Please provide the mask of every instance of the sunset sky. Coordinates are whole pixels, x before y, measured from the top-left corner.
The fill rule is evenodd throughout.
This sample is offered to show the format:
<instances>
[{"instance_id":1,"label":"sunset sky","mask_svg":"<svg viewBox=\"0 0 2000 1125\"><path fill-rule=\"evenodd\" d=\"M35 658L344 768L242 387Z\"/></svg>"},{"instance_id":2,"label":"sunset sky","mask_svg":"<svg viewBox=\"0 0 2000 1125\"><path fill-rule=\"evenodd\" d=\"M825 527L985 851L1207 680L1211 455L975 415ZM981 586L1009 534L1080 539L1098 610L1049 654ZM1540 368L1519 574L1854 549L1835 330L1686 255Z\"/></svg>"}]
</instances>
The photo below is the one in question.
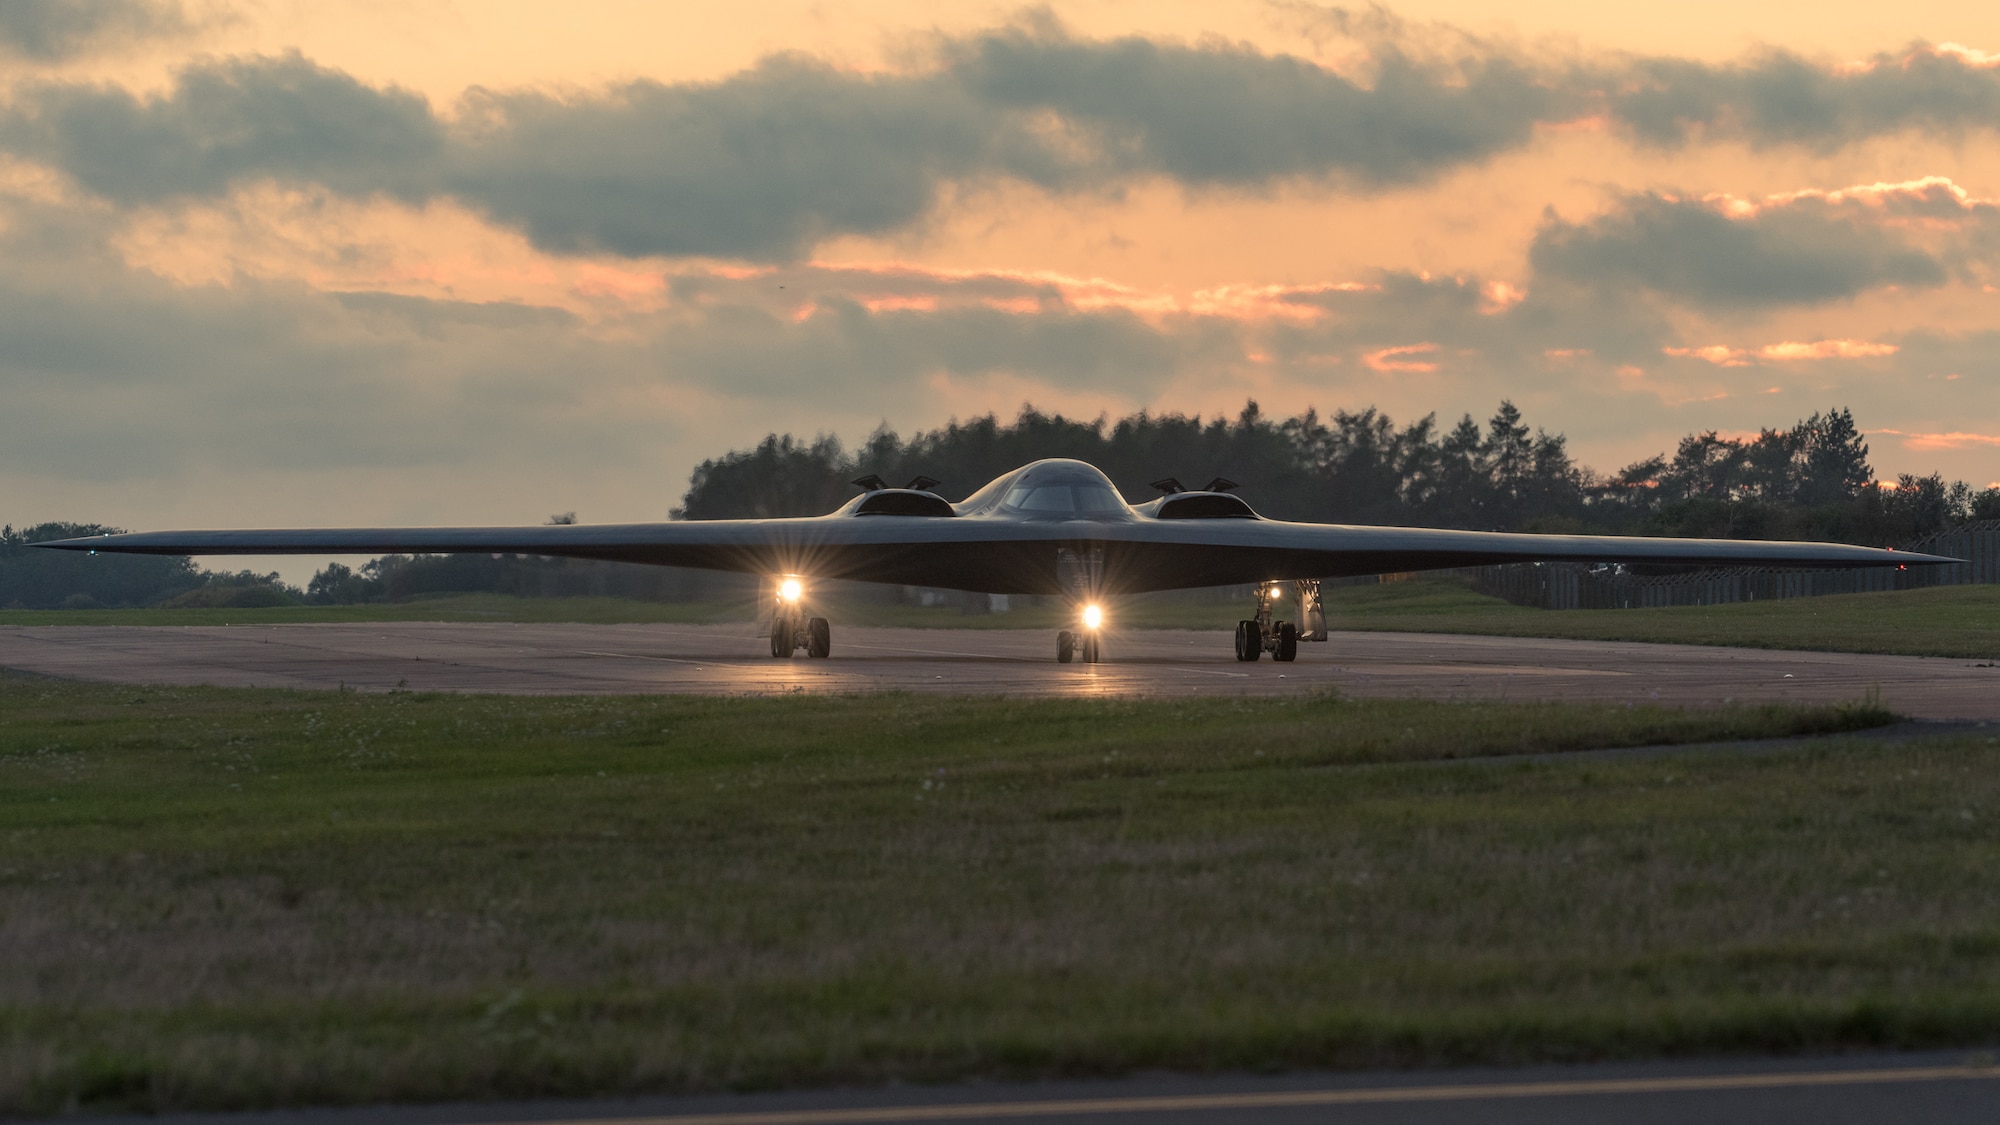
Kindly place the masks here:
<instances>
[{"instance_id":1,"label":"sunset sky","mask_svg":"<svg viewBox=\"0 0 2000 1125\"><path fill-rule=\"evenodd\" d=\"M989 411L1234 413L1253 396L1270 413L1381 407L1395 418L1485 416L1505 396L1607 473L1698 430L1751 431L1845 404L1869 436L1876 467L2000 484L2000 4L1634 4L1438 2L1343 8L1303 3L591 3L77 0L0 6L0 521L79 519L136 527L533 522L573 508L588 522L663 519L698 461L779 431L860 438L883 421L904 434Z\"/></svg>"}]
</instances>

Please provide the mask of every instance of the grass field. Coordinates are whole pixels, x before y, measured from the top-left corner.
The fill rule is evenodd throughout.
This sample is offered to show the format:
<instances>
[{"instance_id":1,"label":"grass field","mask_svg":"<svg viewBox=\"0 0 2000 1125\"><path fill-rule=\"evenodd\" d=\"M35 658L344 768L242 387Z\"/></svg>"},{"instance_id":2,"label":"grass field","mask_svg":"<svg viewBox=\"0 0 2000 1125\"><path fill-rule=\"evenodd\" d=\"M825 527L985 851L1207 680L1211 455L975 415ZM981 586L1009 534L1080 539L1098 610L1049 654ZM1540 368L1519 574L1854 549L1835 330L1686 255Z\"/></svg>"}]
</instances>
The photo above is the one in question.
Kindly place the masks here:
<instances>
[{"instance_id":1,"label":"grass field","mask_svg":"<svg viewBox=\"0 0 2000 1125\"><path fill-rule=\"evenodd\" d=\"M919 699L493 698L106 687L0 675L0 1114L585 1094L1185 1068L1342 1066L1991 1041L2000 1031L1999 746L1983 737L1618 762L1438 766L1434 759L1846 729L1883 720L1875 709L1668 711L1596 707L1306 700L1145 703Z\"/></svg>"},{"instance_id":2,"label":"grass field","mask_svg":"<svg viewBox=\"0 0 2000 1125\"><path fill-rule=\"evenodd\" d=\"M1981 585L1732 604L1648 609L1548 611L1524 608L1471 592L1462 583L1442 578L1335 590L1328 599L1330 628L1371 631L1415 631L1882 653L1990 659L2000 656L2000 586Z\"/></svg>"}]
</instances>

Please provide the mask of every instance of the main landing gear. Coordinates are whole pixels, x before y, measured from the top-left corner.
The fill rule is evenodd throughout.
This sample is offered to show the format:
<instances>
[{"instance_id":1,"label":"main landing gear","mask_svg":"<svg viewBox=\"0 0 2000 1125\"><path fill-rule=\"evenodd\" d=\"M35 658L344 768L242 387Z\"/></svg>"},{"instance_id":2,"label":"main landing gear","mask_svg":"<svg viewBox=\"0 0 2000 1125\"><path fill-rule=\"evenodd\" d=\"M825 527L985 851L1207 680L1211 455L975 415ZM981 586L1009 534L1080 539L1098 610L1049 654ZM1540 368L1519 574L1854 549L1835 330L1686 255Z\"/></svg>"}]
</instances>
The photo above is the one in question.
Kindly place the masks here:
<instances>
[{"instance_id":1,"label":"main landing gear","mask_svg":"<svg viewBox=\"0 0 2000 1125\"><path fill-rule=\"evenodd\" d=\"M787 576L778 582L770 633L770 651L773 658L790 658L802 647L809 658L827 658L830 654L830 626L826 618L810 615L802 602L804 588L801 579Z\"/></svg>"},{"instance_id":2,"label":"main landing gear","mask_svg":"<svg viewBox=\"0 0 2000 1125\"><path fill-rule=\"evenodd\" d=\"M1303 638L1297 625L1290 621L1273 621L1273 604L1282 593L1282 586L1275 582L1260 584L1256 589L1257 612L1253 619L1238 621L1235 639L1236 658L1243 662L1256 662L1267 651L1278 662L1293 662L1301 639L1324 640L1326 636L1317 580L1297 582L1302 615L1314 630Z\"/></svg>"}]
</instances>

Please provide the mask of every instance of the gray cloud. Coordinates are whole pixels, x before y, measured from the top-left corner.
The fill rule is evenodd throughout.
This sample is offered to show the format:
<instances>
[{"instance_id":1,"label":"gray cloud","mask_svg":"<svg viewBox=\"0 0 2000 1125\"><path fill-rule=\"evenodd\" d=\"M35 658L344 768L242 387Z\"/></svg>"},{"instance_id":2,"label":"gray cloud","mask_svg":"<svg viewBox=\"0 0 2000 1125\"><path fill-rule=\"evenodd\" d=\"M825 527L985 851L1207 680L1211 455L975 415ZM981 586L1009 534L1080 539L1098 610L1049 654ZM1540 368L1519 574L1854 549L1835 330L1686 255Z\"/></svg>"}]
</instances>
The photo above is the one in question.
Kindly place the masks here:
<instances>
[{"instance_id":1,"label":"gray cloud","mask_svg":"<svg viewBox=\"0 0 2000 1125\"><path fill-rule=\"evenodd\" d=\"M1340 174L1368 183L1404 182L1488 156L1524 142L1533 126L1564 102L1541 76L1505 57L1468 60L1458 67L1428 66L1387 47L1376 58L1369 87L1303 60L1226 45L1178 46L1131 38L1105 42L1078 40L1048 29L1024 29L977 36L954 46L950 73L988 105L1053 113L1082 130L1107 168L1122 172L1160 173L1193 185L1254 185L1288 177Z\"/></svg>"},{"instance_id":2,"label":"gray cloud","mask_svg":"<svg viewBox=\"0 0 2000 1125\"><path fill-rule=\"evenodd\" d=\"M1939 258L1905 240L1899 233L1821 205L1771 206L1748 218L1731 218L1709 203L1646 194L1627 197L1613 213L1578 225L1551 217L1538 233L1530 253L1536 278L1594 288L1644 289L1685 304L1716 311L1765 309L1783 305L1812 305L1847 299L1871 289L1891 285L1930 287L1943 284L1950 274Z\"/></svg>"},{"instance_id":3,"label":"gray cloud","mask_svg":"<svg viewBox=\"0 0 2000 1125\"><path fill-rule=\"evenodd\" d=\"M481 95L472 103L482 127L460 134L443 178L450 190L524 231L541 247L562 251L785 257L834 234L876 234L904 227L929 212L943 181L998 173L1052 185L1062 177L1062 161L1024 133L1018 120L988 112L957 85L940 77L858 79L800 57L782 57L719 84L678 87L639 82L594 98L565 101L538 95Z\"/></svg>"},{"instance_id":4,"label":"gray cloud","mask_svg":"<svg viewBox=\"0 0 2000 1125\"><path fill-rule=\"evenodd\" d=\"M1681 144L1698 130L1711 137L1739 137L1760 145L1795 144L1826 150L1871 137L1911 129L1951 132L2000 126L2000 72L1918 43L1901 55L1881 54L1859 68L1835 68L1786 52L1770 52L1743 64L1712 65L1669 59L1641 59L1599 80L1612 116L1648 143Z\"/></svg>"},{"instance_id":5,"label":"gray cloud","mask_svg":"<svg viewBox=\"0 0 2000 1125\"><path fill-rule=\"evenodd\" d=\"M375 293L330 293L239 278L227 286L183 286L126 266L104 247L114 221L100 212L0 201L0 377L8 408L0 413L0 480L42 475L73 483L186 480L208 473L239 480L245 492L269 491L262 477L392 470L472 493L483 480L644 466L644 478L628 487L671 499L693 463L770 429L846 424L860 433L887 414L928 425L936 375L972 384L997 375L1052 392L1080 389L1144 399L1155 382L1241 357L1232 327L1208 323L1151 324L1121 310L1079 311L1053 299L1044 310L1009 314L979 303L1010 291L1003 282L973 283L974 300L936 311L868 309L844 292L854 279L807 274L794 285L817 309L803 318L771 303L770 287L758 281L717 277L700 305L679 305L603 332L561 311L515 305L437 301ZM694 402L702 403L699 428L688 417Z\"/></svg>"},{"instance_id":6,"label":"gray cloud","mask_svg":"<svg viewBox=\"0 0 2000 1125\"><path fill-rule=\"evenodd\" d=\"M782 298L768 275L691 278L662 311L623 318L609 331L552 309L315 291L239 278L228 286L181 286L127 266L106 248L117 219L98 208L0 202L0 492L44 507L7 518L104 518L127 524L538 519L548 511L582 508L593 518L657 518L678 493L691 465L774 430L836 430L853 439L884 418L908 430L972 409L1101 402L1187 410L1180 387L1213 401L1253 394L1273 410L1380 406L1400 417L1490 410L1495 397L1512 395L1537 422L1575 436L1780 423L1836 400L1853 404L1871 425L1925 430L1904 384L1934 372L1957 412L1983 418L1997 410L1989 338L1907 340L1906 352L1882 363L1821 365L1804 396L1669 406L1611 376L1619 363L1659 368L1661 346L1710 343L1677 339L1658 302L1603 287L1546 284L1503 312L1482 301L1480 280L1382 274L1371 289L1294 295L1325 314L1310 322L1078 308L1035 280L804 268L785 271ZM1430 345L1392 358L1404 367L1369 365L1369 354ZM1589 349L1588 356L1552 362L1549 349ZM1704 379L1744 377L1702 365Z\"/></svg>"},{"instance_id":7,"label":"gray cloud","mask_svg":"<svg viewBox=\"0 0 2000 1125\"><path fill-rule=\"evenodd\" d=\"M1144 400L1152 387L1190 372L1222 368L1242 358L1242 342L1234 325L1187 319L1156 325L1122 310L1078 311L1055 302L1032 314L977 307L872 312L842 295L822 295L812 316L796 322L754 305L734 304L711 312L701 324L679 326L661 341L664 367L680 377L729 393L788 397L795 402L832 406L857 399L885 403L908 393L929 376L942 375L975 381L993 375L1013 375L1058 391L1083 389Z\"/></svg>"},{"instance_id":8,"label":"gray cloud","mask_svg":"<svg viewBox=\"0 0 2000 1125\"><path fill-rule=\"evenodd\" d=\"M192 31L194 25L179 3L150 0L0 0L0 52L42 62L62 61L113 44L143 38L180 35Z\"/></svg>"},{"instance_id":9,"label":"gray cloud","mask_svg":"<svg viewBox=\"0 0 2000 1125\"><path fill-rule=\"evenodd\" d=\"M53 163L97 195L126 204L223 194L240 182L264 178L315 182L352 195L391 194L413 199L438 192L445 133L422 97L395 88L377 89L291 54L277 57L227 60L188 68L167 96L146 100L112 86L51 85L26 92L12 118L0 118L0 142Z\"/></svg>"},{"instance_id":10,"label":"gray cloud","mask_svg":"<svg viewBox=\"0 0 2000 1125\"><path fill-rule=\"evenodd\" d=\"M47 85L22 90L0 117L0 145L59 167L96 194L126 204L215 196L257 179L316 183L349 195L456 196L553 251L794 259L830 236L890 233L924 220L947 185L1012 180L1060 191L1111 191L1139 176L1164 176L1196 188L1259 189L1287 180L1316 179L1365 188L1418 180L1525 144L1536 124L1605 111L1647 143L1680 144L1694 134L1824 146L1905 128L1953 129L2000 124L2000 71L1926 49L1852 74L1780 54L1729 67L1646 58L1594 69L1527 61L1500 48L1473 43L1447 63L1378 42L1366 85L1305 61L1229 45L1080 40L1046 24L949 40L930 71L865 77L787 55L717 83L677 85L637 82L587 96L474 92L451 123L411 92L370 86L294 55L199 63L156 99L101 86Z\"/></svg>"}]
</instances>

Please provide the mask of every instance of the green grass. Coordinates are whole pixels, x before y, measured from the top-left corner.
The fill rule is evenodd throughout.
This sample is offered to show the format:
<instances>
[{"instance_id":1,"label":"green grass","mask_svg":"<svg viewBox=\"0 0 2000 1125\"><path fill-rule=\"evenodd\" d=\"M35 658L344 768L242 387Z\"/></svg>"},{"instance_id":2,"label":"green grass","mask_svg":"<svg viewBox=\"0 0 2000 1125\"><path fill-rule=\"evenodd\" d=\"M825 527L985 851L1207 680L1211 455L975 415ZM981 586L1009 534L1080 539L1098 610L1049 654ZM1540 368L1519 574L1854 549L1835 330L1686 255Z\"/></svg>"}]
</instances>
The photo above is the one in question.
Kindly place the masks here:
<instances>
[{"instance_id":1,"label":"green grass","mask_svg":"<svg viewBox=\"0 0 2000 1125\"><path fill-rule=\"evenodd\" d=\"M1476 593L1449 578L1334 589L1328 599L1330 628L1369 631L1413 631L1880 653L1987 659L2000 658L2000 586L1979 585L1720 605L1620 610L1547 611L1520 607Z\"/></svg>"},{"instance_id":2,"label":"green grass","mask_svg":"<svg viewBox=\"0 0 2000 1125\"><path fill-rule=\"evenodd\" d=\"M1839 740L1773 755L1439 767L1434 759L1849 729L1886 718L1874 708L1669 711L1623 707L1335 701L1037 702L919 698L511 698L128 688L0 675L0 1114L565 1095L1190 1068L1345 1066L1988 1041L2000 1027L1999 747L1983 736L1877 746Z\"/></svg>"}]
</instances>

